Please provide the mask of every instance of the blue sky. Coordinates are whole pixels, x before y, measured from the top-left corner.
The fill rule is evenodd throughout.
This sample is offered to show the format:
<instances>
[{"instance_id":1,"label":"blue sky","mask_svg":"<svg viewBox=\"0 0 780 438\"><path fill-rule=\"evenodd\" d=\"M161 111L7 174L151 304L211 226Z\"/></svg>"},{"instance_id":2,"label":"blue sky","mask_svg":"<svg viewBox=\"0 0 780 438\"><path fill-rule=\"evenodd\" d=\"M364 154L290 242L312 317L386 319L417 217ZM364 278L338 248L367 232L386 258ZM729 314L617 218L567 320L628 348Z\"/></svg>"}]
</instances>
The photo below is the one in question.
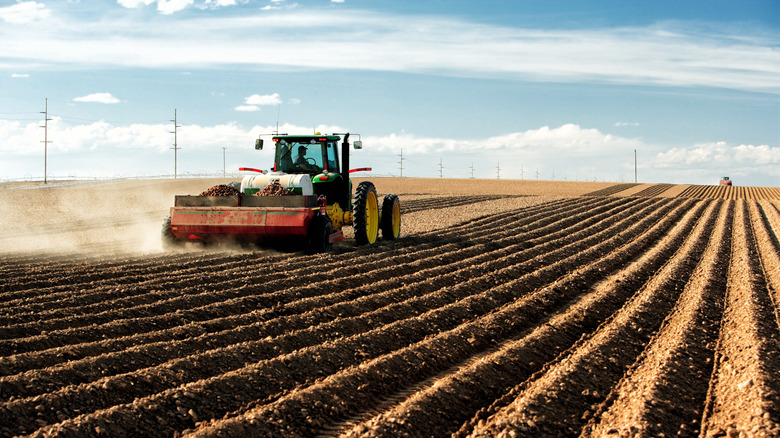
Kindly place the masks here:
<instances>
[{"instance_id":1,"label":"blue sky","mask_svg":"<svg viewBox=\"0 0 780 438\"><path fill-rule=\"evenodd\" d=\"M359 132L365 148L352 154L355 167L370 166L379 175L399 175L403 153L403 176L467 178L508 178L633 182L636 149L639 182L712 184L729 175L736 185L780 186L780 1L538 1L118 0L0 1L0 179L43 177L44 151L43 108L48 98L49 124L48 172L50 177L133 176L173 174L173 111L178 117L179 174L222 173L224 158L228 173L242 166L269 168L273 153L253 150L254 138L279 130L286 133Z\"/></svg>"}]
</instances>

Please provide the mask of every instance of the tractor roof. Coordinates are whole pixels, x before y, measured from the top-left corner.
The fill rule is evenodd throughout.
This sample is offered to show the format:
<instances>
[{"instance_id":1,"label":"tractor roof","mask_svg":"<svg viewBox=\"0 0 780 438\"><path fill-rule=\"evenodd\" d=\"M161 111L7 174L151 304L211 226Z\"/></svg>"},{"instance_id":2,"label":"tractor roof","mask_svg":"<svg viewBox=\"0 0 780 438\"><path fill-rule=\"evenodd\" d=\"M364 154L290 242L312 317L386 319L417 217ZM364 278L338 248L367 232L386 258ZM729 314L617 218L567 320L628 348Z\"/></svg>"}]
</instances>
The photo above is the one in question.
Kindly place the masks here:
<instances>
[{"instance_id":1,"label":"tractor roof","mask_svg":"<svg viewBox=\"0 0 780 438\"><path fill-rule=\"evenodd\" d=\"M312 140L319 141L337 141L341 139L341 137L337 135L329 135L313 134L311 135L277 135L273 137L273 141L276 141L284 139L286 141L296 141L303 140L308 141Z\"/></svg>"}]
</instances>

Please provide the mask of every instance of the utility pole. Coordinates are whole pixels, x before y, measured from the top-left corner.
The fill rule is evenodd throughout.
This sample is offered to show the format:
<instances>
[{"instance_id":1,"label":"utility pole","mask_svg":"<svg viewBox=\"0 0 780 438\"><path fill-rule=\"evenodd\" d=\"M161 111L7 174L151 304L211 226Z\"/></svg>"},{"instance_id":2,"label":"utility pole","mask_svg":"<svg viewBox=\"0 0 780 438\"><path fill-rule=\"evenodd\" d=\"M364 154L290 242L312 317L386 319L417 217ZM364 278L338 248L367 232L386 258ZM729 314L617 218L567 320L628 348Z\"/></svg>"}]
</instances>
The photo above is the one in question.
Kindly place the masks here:
<instances>
[{"instance_id":1,"label":"utility pole","mask_svg":"<svg viewBox=\"0 0 780 438\"><path fill-rule=\"evenodd\" d=\"M404 162L403 153L403 149L401 149L400 156L400 162L399 160L400 167L400 177L403 177L403 160Z\"/></svg>"},{"instance_id":2,"label":"utility pole","mask_svg":"<svg viewBox=\"0 0 780 438\"><path fill-rule=\"evenodd\" d=\"M443 165L442 158L440 158L439 168L440 178L443 178Z\"/></svg>"},{"instance_id":3,"label":"utility pole","mask_svg":"<svg viewBox=\"0 0 780 438\"><path fill-rule=\"evenodd\" d=\"M537 166L536 171L536 180L540 179L539 178L539 171Z\"/></svg>"},{"instance_id":4,"label":"utility pole","mask_svg":"<svg viewBox=\"0 0 780 438\"><path fill-rule=\"evenodd\" d=\"M226 147L222 147L223 151L223 178L226 177Z\"/></svg>"},{"instance_id":5,"label":"utility pole","mask_svg":"<svg viewBox=\"0 0 780 438\"><path fill-rule=\"evenodd\" d=\"M174 150L175 162L174 177L176 180L177 176L177 151L182 148L178 147L177 137L177 133L178 127L180 127L181 126L177 124L177 111L175 108L175 116L173 120L170 121L174 123L174 129L175 130L170 133L174 133L174 148L170 148Z\"/></svg>"},{"instance_id":6,"label":"utility pole","mask_svg":"<svg viewBox=\"0 0 780 438\"><path fill-rule=\"evenodd\" d=\"M634 164L635 170L635 183L637 183L637 152L635 148L634 152L634 156L635 160Z\"/></svg>"},{"instance_id":7,"label":"utility pole","mask_svg":"<svg viewBox=\"0 0 780 438\"><path fill-rule=\"evenodd\" d=\"M497 179L500 179L500 163L498 163L497 166Z\"/></svg>"},{"instance_id":8,"label":"utility pole","mask_svg":"<svg viewBox=\"0 0 780 438\"><path fill-rule=\"evenodd\" d=\"M47 184L47 166L48 144L52 142L48 140L48 121L53 120L48 117L48 100L46 97L45 102L45 111L40 113L44 115L44 126L41 126L42 129L43 127L45 132L44 137L45 138L43 142L45 146L45 155L44 178L44 184Z\"/></svg>"},{"instance_id":9,"label":"utility pole","mask_svg":"<svg viewBox=\"0 0 780 438\"><path fill-rule=\"evenodd\" d=\"M522 164L521 167L521 180L524 180L524 168Z\"/></svg>"},{"instance_id":10,"label":"utility pole","mask_svg":"<svg viewBox=\"0 0 780 438\"><path fill-rule=\"evenodd\" d=\"M474 179L475 178L474 173L475 169L474 168L473 161L471 164L471 179Z\"/></svg>"}]
</instances>

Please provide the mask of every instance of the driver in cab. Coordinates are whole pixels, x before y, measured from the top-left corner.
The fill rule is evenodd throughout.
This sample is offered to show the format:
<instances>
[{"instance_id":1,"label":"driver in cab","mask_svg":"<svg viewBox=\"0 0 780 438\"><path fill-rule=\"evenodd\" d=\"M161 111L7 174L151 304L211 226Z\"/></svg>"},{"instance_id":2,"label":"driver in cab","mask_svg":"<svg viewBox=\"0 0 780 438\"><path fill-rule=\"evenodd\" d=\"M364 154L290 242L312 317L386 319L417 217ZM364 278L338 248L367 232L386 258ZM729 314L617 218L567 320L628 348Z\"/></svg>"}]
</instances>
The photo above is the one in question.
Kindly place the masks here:
<instances>
[{"instance_id":1,"label":"driver in cab","mask_svg":"<svg viewBox=\"0 0 780 438\"><path fill-rule=\"evenodd\" d=\"M295 165L302 169L306 171L318 171L319 167L309 162L309 159L305 156L307 151L307 147L302 145L298 147L298 154L295 160Z\"/></svg>"}]
</instances>

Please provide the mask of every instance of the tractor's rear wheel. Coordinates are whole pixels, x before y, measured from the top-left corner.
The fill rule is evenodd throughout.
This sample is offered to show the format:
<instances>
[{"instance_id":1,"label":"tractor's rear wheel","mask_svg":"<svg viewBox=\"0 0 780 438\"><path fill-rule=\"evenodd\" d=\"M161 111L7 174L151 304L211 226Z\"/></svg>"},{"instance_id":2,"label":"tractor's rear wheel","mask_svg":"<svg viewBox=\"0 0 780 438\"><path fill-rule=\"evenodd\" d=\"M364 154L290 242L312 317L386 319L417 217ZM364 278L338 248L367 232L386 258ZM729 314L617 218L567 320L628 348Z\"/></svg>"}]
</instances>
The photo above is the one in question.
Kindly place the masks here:
<instances>
[{"instance_id":1,"label":"tractor's rear wheel","mask_svg":"<svg viewBox=\"0 0 780 438\"><path fill-rule=\"evenodd\" d=\"M323 216L315 216L311 221L309 226L308 245L308 252L312 254L319 253L326 253L332 251L332 244L330 241L330 236L334 231L331 219L327 216L321 215Z\"/></svg>"},{"instance_id":2,"label":"tractor's rear wheel","mask_svg":"<svg viewBox=\"0 0 780 438\"><path fill-rule=\"evenodd\" d=\"M384 197L382 209L381 222L382 238L385 240L393 240L399 237L401 224L400 203L398 196L394 194L389 194Z\"/></svg>"},{"instance_id":3,"label":"tractor's rear wheel","mask_svg":"<svg viewBox=\"0 0 780 438\"><path fill-rule=\"evenodd\" d=\"M373 183L365 181L359 184L356 190L354 201L353 214L353 223L355 240L358 245L373 244L377 238L379 227L379 215L377 195Z\"/></svg>"},{"instance_id":4,"label":"tractor's rear wheel","mask_svg":"<svg viewBox=\"0 0 780 438\"><path fill-rule=\"evenodd\" d=\"M183 246L183 242L176 238L171 229L171 217L169 216L164 220L161 231L161 236L162 246L164 250L169 250L179 248Z\"/></svg>"}]
</instances>

